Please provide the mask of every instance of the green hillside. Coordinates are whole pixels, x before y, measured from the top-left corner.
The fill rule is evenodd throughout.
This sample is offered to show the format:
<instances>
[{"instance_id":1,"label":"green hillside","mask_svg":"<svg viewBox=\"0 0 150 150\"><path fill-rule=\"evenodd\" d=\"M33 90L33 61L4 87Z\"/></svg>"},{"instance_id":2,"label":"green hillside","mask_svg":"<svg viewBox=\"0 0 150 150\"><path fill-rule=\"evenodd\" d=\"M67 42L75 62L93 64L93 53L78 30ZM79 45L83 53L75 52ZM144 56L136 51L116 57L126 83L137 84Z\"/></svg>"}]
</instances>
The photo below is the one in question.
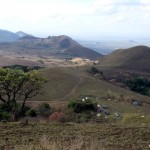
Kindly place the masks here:
<instances>
[{"instance_id":1,"label":"green hillside","mask_svg":"<svg viewBox=\"0 0 150 150\"><path fill-rule=\"evenodd\" d=\"M48 79L48 83L46 85L45 89L46 91L44 95L40 96L37 97L39 98L35 98L39 100L44 100L48 101L57 99L61 99L70 93L71 93L69 97L64 99L64 100L68 100L69 98L87 95L93 95L103 97L103 96L107 96L107 94L111 92L112 93L117 96L118 95L123 94L127 96L132 96L136 98L138 97L146 101L147 97L131 92L127 90L113 85L105 81L97 79L91 76L83 69L72 67L68 68L62 67L52 67L54 68L50 68L42 69L41 71L46 78ZM72 91L73 89L73 93Z\"/></svg>"},{"instance_id":2,"label":"green hillside","mask_svg":"<svg viewBox=\"0 0 150 150\"><path fill-rule=\"evenodd\" d=\"M150 72L150 66L149 68L150 60L150 48L145 46L138 46L127 49L121 49L117 50L110 54L104 57L99 59L99 65L102 66L118 68L132 70L140 71L145 72Z\"/></svg>"},{"instance_id":3,"label":"green hillside","mask_svg":"<svg viewBox=\"0 0 150 150\"><path fill-rule=\"evenodd\" d=\"M62 149L67 150L73 150L77 149L82 150L82 149L89 150L97 149L101 148L110 150L135 149L149 149L149 136L150 130L149 125L150 115L150 98L130 91L111 84L106 81L98 79L87 72L87 69L91 66L86 66L82 67L57 67L41 69L41 73L48 79L48 83L45 86L45 93L42 95L33 98L27 101L27 105L33 108L37 108L40 103L44 102L49 103L52 109L57 112L65 112L66 114L70 114L69 108L67 107L70 100L81 100L86 97L91 100L104 107L109 111L109 115L103 114L99 119L97 111L94 118L102 122L95 122L91 120L87 123L83 122L77 123L72 122L72 120L68 120L68 122L58 123L53 123L51 120L38 116L34 118L29 117L29 124L24 126L24 120L27 118L22 118L20 122L0 123L0 144L0 149L5 150L14 150L12 149L18 150L45 149L49 150L54 149L58 150ZM143 103L141 106L133 105L132 100L139 100ZM119 114L119 117L116 117L115 114ZM84 112L82 115L85 116ZM76 114L77 116L80 114ZM75 118L75 112L74 115Z\"/></svg>"},{"instance_id":4,"label":"green hillside","mask_svg":"<svg viewBox=\"0 0 150 150\"><path fill-rule=\"evenodd\" d=\"M121 88L113 85L105 81L97 79L86 72L86 67L78 68L62 68L50 68L42 69L41 71L48 80L48 82L45 88L45 94L42 95L28 101L28 104L32 105L35 107L43 101L50 104L51 107L58 111L62 111L66 112L67 110L68 101L71 99L81 99L86 96L101 105L106 105L110 113L106 119L107 123L101 123L97 124L90 122L86 124L84 123L76 124L71 122L67 123L56 123L54 124L50 122L46 123L42 122L31 123L35 119L29 120L31 121L28 126L24 126L20 123L0 124L1 129L0 131L2 144L1 144L4 148L13 149L12 147L20 149L63 149L67 150L82 149L99 149L99 147L106 149L137 149L139 148L144 149L148 149L149 134L149 130L150 98ZM143 106L135 106L131 103L130 99L138 99L143 102ZM119 113L120 117L116 119L114 116L115 113ZM144 118L140 117L144 115Z\"/></svg>"}]
</instances>

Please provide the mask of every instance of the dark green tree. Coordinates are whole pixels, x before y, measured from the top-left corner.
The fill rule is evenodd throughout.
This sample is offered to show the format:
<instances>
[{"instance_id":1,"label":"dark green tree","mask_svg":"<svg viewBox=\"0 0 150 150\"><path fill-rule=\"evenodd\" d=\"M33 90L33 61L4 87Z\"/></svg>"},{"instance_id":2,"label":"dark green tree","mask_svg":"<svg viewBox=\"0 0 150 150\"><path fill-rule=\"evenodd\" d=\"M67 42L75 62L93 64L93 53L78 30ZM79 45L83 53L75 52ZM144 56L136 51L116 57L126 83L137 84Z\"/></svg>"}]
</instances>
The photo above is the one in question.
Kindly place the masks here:
<instances>
[{"instance_id":1,"label":"dark green tree","mask_svg":"<svg viewBox=\"0 0 150 150\"><path fill-rule=\"evenodd\" d=\"M126 84L131 90L139 93L145 95L149 95L150 85L150 81L148 79L140 77L137 77L133 79L127 81Z\"/></svg>"},{"instance_id":2,"label":"dark green tree","mask_svg":"<svg viewBox=\"0 0 150 150\"><path fill-rule=\"evenodd\" d=\"M36 71L24 72L21 70L16 69L12 69L6 68L8 69L1 68L0 71L0 101L4 103L7 108L7 109L9 112L13 111L14 108L17 103L18 100L22 102L21 105L19 112L21 115L23 111L26 103L26 100L35 96L38 94L42 94L43 92L44 84L46 83L46 79L40 73Z\"/></svg>"}]
</instances>

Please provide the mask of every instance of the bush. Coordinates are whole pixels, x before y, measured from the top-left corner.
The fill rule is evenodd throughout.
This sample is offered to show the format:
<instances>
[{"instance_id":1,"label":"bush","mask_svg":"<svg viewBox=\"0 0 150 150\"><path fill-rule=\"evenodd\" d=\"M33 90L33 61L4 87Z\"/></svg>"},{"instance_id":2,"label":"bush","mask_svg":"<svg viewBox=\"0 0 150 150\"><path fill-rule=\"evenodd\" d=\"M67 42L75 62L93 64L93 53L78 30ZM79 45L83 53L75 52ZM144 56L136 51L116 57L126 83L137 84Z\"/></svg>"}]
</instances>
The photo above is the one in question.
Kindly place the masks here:
<instances>
[{"instance_id":1,"label":"bush","mask_svg":"<svg viewBox=\"0 0 150 150\"><path fill-rule=\"evenodd\" d=\"M74 111L72 112L79 113L84 113L82 112L86 113L90 113L91 111L95 112L97 109L96 110L96 105L93 101L89 100L82 101L80 100L75 100L77 101L73 100L75 101L70 101L68 105L68 107L72 109Z\"/></svg>"},{"instance_id":2,"label":"bush","mask_svg":"<svg viewBox=\"0 0 150 150\"><path fill-rule=\"evenodd\" d=\"M66 121L65 113L61 112L56 112L52 113L49 117L49 121L55 121L62 122L62 123Z\"/></svg>"},{"instance_id":3,"label":"bush","mask_svg":"<svg viewBox=\"0 0 150 150\"><path fill-rule=\"evenodd\" d=\"M48 105L50 104L44 103L40 104L38 107L38 111L39 115L43 116L44 117L48 117L51 113L52 111L50 106Z\"/></svg>"},{"instance_id":4,"label":"bush","mask_svg":"<svg viewBox=\"0 0 150 150\"><path fill-rule=\"evenodd\" d=\"M23 111L21 112L23 113L19 115L24 116L28 113L27 112L31 109L29 106L25 105ZM19 104L18 109L19 114L20 112L21 104L20 106Z\"/></svg>"},{"instance_id":5,"label":"bush","mask_svg":"<svg viewBox=\"0 0 150 150\"><path fill-rule=\"evenodd\" d=\"M7 112L13 114L15 114L20 117L23 116L27 115L26 114L30 109L30 107L25 105L22 113L20 115L21 104L19 104L15 102L11 102L9 106L7 104L3 104L5 103L0 104L0 112Z\"/></svg>"},{"instance_id":6,"label":"bush","mask_svg":"<svg viewBox=\"0 0 150 150\"><path fill-rule=\"evenodd\" d=\"M31 109L25 114L31 117L36 117L37 115L37 111L35 110Z\"/></svg>"},{"instance_id":7,"label":"bush","mask_svg":"<svg viewBox=\"0 0 150 150\"><path fill-rule=\"evenodd\" d=\"M94 74L99 74L103 75L103 72L98 70L97 68L93 67L91 67L88 71L89 73Z\"/></svg>"},{"instance_id":8,"label":"bush","mask_svg":"<svg viewBox=\"0 0 150 150\"><path fill-rule=\"evenodd\" d=\"M74 118L75 116L74 121L77 123L85 123L89 121L91 117L90 115L83 113L79 114L75 114Z\"/></svg>"},{"instance_id":9,"label":"bush","mask_svg":"<svg viewBox=\"0 0 150 150\"><path fill-rule=\"evenodd\" d=\"M1 103L3 104L0 104L0 112L5 112L3 111L7 112L8 111L8 107L5 103Z\"/></svg>"},{"instance_id":10,"label":"bush","mask_svg":"<svg viewBox=\"0 0 150 150\"><path fill-rule=\"evenodd\" d=\"M8 104L3 103L1 104L0 105L0 112L9 112L16 111L18 109L18 105L15 101L11 101L8 107Z\"/></svg>"},{"instance_id":11,"label":"bush","mask_svg":"<svg viewBox=\"0 0 150 150\"><path fill-rule=\"evenodd\" d=\"M4 112L0 112L0 121L5 120L9 120L13 117L12 116L10 113Z\"/></svg>"},{"instance_id":12,"label":"bush","mask_svg":"<svg viewBox=\"0 0 150 150\"><path fill-rule=\"evenodd\" d=\"M126 85L133 91L137 92L144 95L149 95L150 83L150 81L148 79L140 77L139 77L129 80L126 81Z\"/></svg>"}]
</instances>

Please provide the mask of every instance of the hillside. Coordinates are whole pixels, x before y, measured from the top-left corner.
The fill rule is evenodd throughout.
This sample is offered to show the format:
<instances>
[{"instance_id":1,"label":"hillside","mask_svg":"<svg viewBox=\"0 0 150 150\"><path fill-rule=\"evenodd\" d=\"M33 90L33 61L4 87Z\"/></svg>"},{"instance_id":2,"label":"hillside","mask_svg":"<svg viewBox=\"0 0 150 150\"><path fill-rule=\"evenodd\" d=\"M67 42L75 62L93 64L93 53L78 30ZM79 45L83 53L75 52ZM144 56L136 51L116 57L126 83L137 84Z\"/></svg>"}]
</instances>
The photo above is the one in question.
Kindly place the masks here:
<instances>
[{"instance_id":1,"label":"hillside","mask_svg":"<svg viewBox=\"0 0 150 150\"><path fill-rule=\"evenodd\" d=\"M75 58L73 57L78 57L92 59L96 60L95 59L102 56L102 55L98 53L91 49L87 48L84 47L69 37L64 35L60 36L50 36L47 38L38 38L30 35L26 35L18 40L18 41L11 43L0 43L0 51L9 52L13 52L19 54L26 55L24 54L32 55L36 55L42 57L49 56L53 56L55 57L64 59L70 57Z\"/></svg>"},{"instance_id":2,"label":"hillside","mask_svg":"<svg viewBox=\"0 0 150 150\"><path fill-rule=\"evenodd\" d=\"M0 67L5 66L14 65L19 64L19 65L34 66L41 66L41 63L37 61L33 60L29 59L31 60L27 59L23 58L25 59L22 58L9 56L8 56L0 55Z\"/></svg>"},{"instance_id":3,"label":"hillside","mask_svg":"<svg viewBox=\"0 0 150 150\"><path fill-rule=\"evenodd\" d=\"M12 32L5 30L1 30L0 28L0 42L13 42L19 39L20 37L16 34Z\"/></svg>"},{"instance_id":4,"label":"hillside","mask_svg":"<svg viewBox=\"0 0 150 150\"><path fill-rule=\"evenodd\" d=\"M54 68L49 68L41 70L45 77L48 78L48 82L46 86L46 91L44 95L36 97L34 100L38 100L42 101L43 100L47 101L56 100L67 100L74 97L74 98L86 96L84 95L91 95L101 97L107 97L108 95L112 95L118 97L122 94L126 97L132 97L130 98L140 99L145 101L149 101L149 97L143 96L139 94L130 91L113 85L105 81L97 79L91 76L87 73L85 68L73 67L52 67Z\"/></svg>"},{"instance_id":5,"label":"hillside","mask_svg":"<svg viewBox=\"0 0 150 150\"><path fill-rule=\"evenodd\" d=\"M50 116L56 113L65 113L64 119L62 121L51 121L50 119L42 118L41 116L20 118L20 122L0 123L0 149L6 149L13 150L14 148L20 150L24 149L28 150L35 149L57 149L71 150L80 149L78 150L86 149L90 150L102 148L111 150L132 149L149 149L149 136L150 130L149 125L150 115L150 98L113 85L103 80L98 79L90 75L86 70L86 68L74 67L66 68L68 67L55 67L51 68L40 69L41 73L49 80L44 89L44 94L27 100L26 104L36 110L41 103L48 103L54 112ZM89 100L92 100L101 106L106 108L106 112L110 113L107 115L102 113L99 118L99 112L83 112L82 114L78 113L72 113L68 106L69 101L73 99L83 102L84 97L88 97ZM140 106L134 105L132 100L140 100L143 104ZM91 121L87 122L87 114L92 115ZM24 124L24 120L28 120L28 124ZM119 114L119 117L114 115ZM80 121L77 121L79 117ZM95 123L94 119L97 120Z\"/></svg>"},{"instance_id":6,"label":"hillside","mask_svg":"<svg viewBox=\"0 0 150 150\"><path fill-rule=\"evenodd\" d=\"M31 98L27 100L27 104L31 106L35 107L40 103L44 102L49 103L52 108L59 110L65 110L68 105L69 101L73 99L76 101L77 100L81 100L86 97L87 97L92 100L97 102L99 104L108 106L108 109L110 113L109 118L113 118L115 113L117 112L122 115L126 114L127 113L136 113L142 115L149 115L150 111L149 106L150 108L150 97L141 95L137 93L131 91L127 89L122 88L112 84L104 80L101 80L92 76L86 71L84 67L55 67L51 68L46 68L39 70L48 81L45 85L44 89L44 93L42 95L38 95L35 97ZM140 106L133 105L133 100L138 100L143 104Z\"/></svg>"},{"instance_id":7,"label":"hillside","mask_svg":"<svg viewBox=\"0 0 150 150\"><path fill-rule=\"evenodd\" d=\"M79 45L80 46L73 46L65 50L66 53L72 56L79 57L83 56L81 57L85 58L89 58L93 60L97 58L99 57L97 56L101 57L103 55L101 55L97 52L92 52L94 51L90 49ZM86 50L86 54L85 52Z\"/></svg>"},{"instance_id":8,"label":"hillside","mask_svg":"<svg viewBox=\"0 0 150 150\"><path fill-rule=\"evenodd\" d=\"M104 57L99 59L99 64L100 66L111 67L125 69L139 71L146 72L150 72L150 66L149 68L150 60L150 47L144 46L138 46L127 49L121 49L117 50L110 54Z\"/></svg>"},{"instance_id":9,"label":"hillside","mask_svg":"<svg viewBox=\"0 0 150 150\"><path fill-rule=\"evenodd\" d=\"M18 32L15 33L20 37L23 37L29 35L31 35L22 31L18 31Z\"/></svg>"}]
</instances>

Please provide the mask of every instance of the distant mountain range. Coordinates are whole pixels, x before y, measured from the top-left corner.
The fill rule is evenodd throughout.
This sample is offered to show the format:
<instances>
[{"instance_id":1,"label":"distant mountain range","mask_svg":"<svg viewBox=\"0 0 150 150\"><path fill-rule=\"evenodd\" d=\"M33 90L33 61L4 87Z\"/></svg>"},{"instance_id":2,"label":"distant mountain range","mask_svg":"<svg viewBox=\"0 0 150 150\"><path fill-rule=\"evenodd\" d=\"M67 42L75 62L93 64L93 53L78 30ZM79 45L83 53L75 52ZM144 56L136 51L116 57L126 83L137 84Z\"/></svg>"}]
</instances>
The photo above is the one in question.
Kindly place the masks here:
<instances>
[{"instance_id":1,"label":"distant mountain range","mask_svg":"<svg viewBox=\"0 0 150 150\"><path fill-rule=\"evenodd\" d=\"M102 56L104 56L103 55L89 48L84 47L77 42L73 40L73 39L69 37L64 35L58 36L50 36L47 38L41 38L35 37L29 34L25 33L21 31L17 32L18 33L13 33L9 31L3 30L1 30L0 35L1 38L0 42L0 50L17 53L20 54L28 54L33 55L31 54L37 55L42 57L47 56L53 56L61 58L72 57L79 57L84 58L93 59L93 60Z\"/></svg>"},{"instance_id":2,"label":"distant mountain range","mask_svg":"<svg viewBox=\"0 0 150 150\"><path fill-rule=\"evenodd\" d=\"M0 28L0 42L13 42L19 39L21 37L17 34L6 30L1 30Z\"/></svg>"},{"instance_id":3,"label":"distant mountain range","mask_svg":"<svg viewBox=\"0 0 150 150\"><path fill-rule=\"evenodd\" d=\"M21 38L22 37L26 36L27 35L31 35L22 31L19 31L15 33L11 32L12 31L4 30L0 29L0 42L14 42Z\"/></svg>"},{"instance_id":4,"label":"distant mountain range","mask_svg":"<svg viewBox=\"0 0 150 150\"><path fill-rule=\"evenodd\" d=\"M31 36L33 36L29 34L21 31L19 31L15 33L20 37L23 37L28 35Z\"/></svg>"},{"instance_id":5,"label":"distant mountain range","mask_svg":"<svg viewBox=\"0 0 150 150\"><path fill-rule=\"evenodd\" d=\"M108 55L104 57L99 59L99 65L101 66L117 68L131 70L147 72L150 72L150 66L149 68L150 60L150 47L144 46L137 46L127 49L120 49L115 51Z\"/></svg>"}]
</instances>

